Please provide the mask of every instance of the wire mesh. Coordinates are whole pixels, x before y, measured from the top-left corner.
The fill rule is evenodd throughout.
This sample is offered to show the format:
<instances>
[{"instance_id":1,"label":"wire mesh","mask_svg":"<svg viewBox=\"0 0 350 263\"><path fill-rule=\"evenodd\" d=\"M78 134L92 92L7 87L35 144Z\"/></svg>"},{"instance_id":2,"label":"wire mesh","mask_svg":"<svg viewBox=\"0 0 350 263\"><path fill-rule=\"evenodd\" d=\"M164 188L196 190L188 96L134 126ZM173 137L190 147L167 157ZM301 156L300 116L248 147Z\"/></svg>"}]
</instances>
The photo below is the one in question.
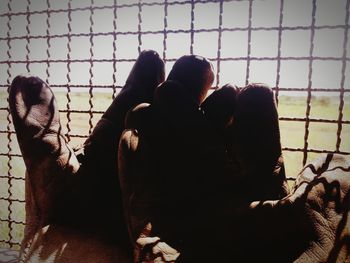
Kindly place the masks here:
<instances>
[{"instance_id":1,"label":"wire mesh","mask_svg":"<svg viewBox=\"0 0 350 263\"><path fill-rule=\"evenodd\" d=\"M290 9L296 2L289 0L250 0L244 1L232 0L150 1L92 0L88 3L76 0L55 1L49 0L20 2L9 0L0 3L0 21L2 25L0 33L0 92L1 96L0 115L0 163L1 167L0 182L0 247L19 248L25 223L24 200L24 166L17 143L8 104L8 88L13 78L20 73L30 73L39 76L47 81L56 93L67 140L74 145L83 142L92 131L96 122L111 101L118 93L132 64L140 51L147 48L156 49L167 65L167 71L179 56L187 53L204 55L212 61L216 72L216 88L228 81L243 86L253 81L265 81L274 89L280 115L283 149L288 171L288 161L295 163L289 175L293 177L313 154L333 152L341 154L350 154L350 145L344 138L350 134L349 79L346 73L349 60L347 49L349 45L349 0L339 0L332 8L340 6L343 12L326 13L335 20L322 22L325 1L317 0L303 1L308 8ZM322 42L322 31L333 48L319 47ZM296 11L304 11L305 23L301 22ZM324 73L334 82L329 83L322 77ZM296 108L289 105L294 101L301 104ZM305 49L294 53L295 46ZM318 69L327 64L327 72ZM331 38L340 35L340 40ZM275 18L273 24L268 18ZM271 22L262 23L263 19Z\"/></svg>"}]
</instances>

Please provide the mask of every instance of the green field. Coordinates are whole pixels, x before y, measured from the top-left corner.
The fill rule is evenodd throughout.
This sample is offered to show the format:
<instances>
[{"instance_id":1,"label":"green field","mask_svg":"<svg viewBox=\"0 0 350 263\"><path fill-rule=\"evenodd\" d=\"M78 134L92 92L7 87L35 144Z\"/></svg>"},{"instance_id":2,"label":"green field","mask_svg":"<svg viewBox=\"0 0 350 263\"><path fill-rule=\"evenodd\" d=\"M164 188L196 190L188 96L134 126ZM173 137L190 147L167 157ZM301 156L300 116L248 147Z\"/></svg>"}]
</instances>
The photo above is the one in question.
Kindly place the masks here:
<instances>
[{"instance_id":1,"label":"green field","mask_svg":"<svg viewBox=\"0 0 350 263\"><path fill-rule=\"evenodd\" d=\"M24 199L24 180L10 179L11 187L6 176L10 174L13 177L24 177L25 170L22 158L13 156L11 160L6 156L0 155L0 190L0 198ZM308 141L310 149L324 150L328 150L332 151L336 149L337 133L338 125L335 123L329 123L311 122L309 128L309 134ZM289 148L304 148L305 122L287 121L280 121L282 146ZM311 106L310 118L321 119L338 119L339 111L339 97L312 97ZM23 222L25 218L24 203L13 202L9 209L8 202L0 199L0 240L9 240L9 223L3 220L9 219L9 213L11 213L11 219L19 222ZM294 117L301 118L305 117L306 107L306 97L288 96L280 96L278 109L280 117ZM296 177L302 166L303 152L298 152L284 151L285 164L288 177ZM70 122L71 134L88 135L89 127L89 114L85 113L72 113ZM70 95L71 99L70 108L76 110L89 110L89 94L86 92L75 92ZM95 93L92 101L94 111L104 111L112 101L112 93ZM341 145L340 150L346 152L350 152L350 124L342 124ZM12 224L12 228L11 233L13 242L18 242L22 239L23 227L21 224ZM6 154L8 151L9 139L7 133L0 133L0 152ZM66 94L62 92L55 92L60 109L66 109L68 100ZM0 110L0 131L6 131L8 125L7 116L8 114L6 110ZM350 121L350 97L345 97L345 103L343 111L343 120ZM13 133L10 137L11 141L11 153L16 154L20 154L15 135ZM0 108L7 107L7 93L4 91L0 91ZM67 113L61 113L61 119L63 128L67 130ZM81 143L86 139L82 138L71 138L70 144L73 146ZM98 113L94 113L92 119L94 126L102 114ZM308 160L315 158L319 154L309 153ZM5 242L0 242L0 247L8 246ZM9 129L14 130L11 124Z\"/></svg>"}]
</instances>

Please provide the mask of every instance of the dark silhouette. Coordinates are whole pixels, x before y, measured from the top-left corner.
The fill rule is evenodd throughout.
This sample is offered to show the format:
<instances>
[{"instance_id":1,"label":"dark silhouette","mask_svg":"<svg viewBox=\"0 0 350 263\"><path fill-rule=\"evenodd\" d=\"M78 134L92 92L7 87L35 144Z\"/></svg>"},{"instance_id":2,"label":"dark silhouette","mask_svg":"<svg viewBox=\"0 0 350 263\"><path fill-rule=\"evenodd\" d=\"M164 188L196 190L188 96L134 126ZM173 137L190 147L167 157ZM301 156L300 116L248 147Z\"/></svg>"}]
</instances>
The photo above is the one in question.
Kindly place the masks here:
<instances>
[{"instance_id":1,"label":"dark silhouette","mask_svg":"<svg viewBox=\"0 0 350 263\"><path fill-rule=\"evenodd\" d=\"M110 239L124 244L128 242L127 229L123 217L123 210L118 177L118 146L120 137L125 127L125 117L128 111L137 105L144 102L152 103L153 97L153 93L157 86L164 81L165 70L163 62L155 51L150 50L141 52L131 71L123 88L106 111L85 143L83 160L79 174L81 178L77 184L78 191L74 190L72 193L74 199L78 201L72 205L72 212L75 218L82 218L79 221L79 226L85 225L105 235Z\"/></svg>"},{"instance_id":2,"label":"dark silhouette","mask_svg":"<svg viewBox=\"0 0 350 263\"><path fill-rule=\"evenodd\" d=\"M233 145L233 159L237 160L243 177L247 180L248 184L247 188L249 192L247 195L250 201L257 200L279 199L287 195L289 192L285 174L281 147L277 108L276 107L272 90L262 84L250 84L239 92L237 99L237 105L235 115L235 121L232 135Z\"/></svg>"},{"instance_id":3,"label":"dark silhouette","mask_svg":"<svg viewBox=\"0 0 350 263\"><path fill-rule=\"evenodd\" d=\"M218 226L221 222L223 207L227 206L228 197L232 188L232 177L228 170L227 157L223 139L212 126L199 107L212 83L213 75L210 63L201 57L195 56L184 56L176 62L166 82L157 88L153 104L149 106L141 106L130 115L132 125L135 130L124 133L120 145L120 176L125 194L126 213L129 220L131 236L134 242L147 221L152 223L152 234L160 237L165 242L181 251L180 261L187 262L191 261L217 258L216 253L212 248L220 245ZM207 231L212 233L211 239L204 245L198 241L205 239ZM200 251L209 251L205 255Z\"/></svg>"},{"instance_id":4,"label":"dark silhouette","mask_svg":"<svg viewBox=\"0 0 350 263\"><path fill-rule=\"evenodd\" d=\"M83 239L73 232L84 233L89 240L96 240L97 247L89 249L92 251L99 250L103 253L108 253L108 257L125 262L127 256L131 262L131 250L125 222L123 216L123 210L117 171L117 153L119 138L124 128L125 115L129 109L142 102L151 102L155 88L164 80L164 64L157 53L153 51L143 51L137 60L123 88L104 115L91 136L86 141L84 154L79 163L74 152L69 147L61 131L58 108L53 94L49 86L40 79L35 77L16 77L11 85L10 94L10 107L19 143L27 169L26 184L26 203L27 223L23 245L25 249L33 241L34 235L40 240L40 236L58 238L57 245L72 241L67 248L72 247L70 254L76 249L75 242ZM49 247L45 242L38 244L46 248L49 256L58 247ZM36 254L39 247L32 247L28 257ZM44 226L49 226L49 231L43 230ZM110 244L104 247L105 242Z\"/></svg>"},{"instance_id":5,"label":"dark silhouette","mask_svg":"<svg viewBox=\"0 0 350 263\"><path fill-rule=\"evenodd\" d=\"M154 104L150 105L140 105L131 112L128 119L132 129L125 132L120 143L121 170L120 174L130 234L135 243L148 221L153 225L149 236L154 236L181 252L176 262L230 262L234 259L251 262L262 259L274 262L291 262L307 251L307 244L313 240L317 224L308 218L305 208L299 204L306 204L308 200L298 201L308 193L297 192L285 201L250 202L256 200L279 199L286 196L288 192L282 163L277 111L271 90L264 86L255 84L241 90L229 85L212 93L201 106L202 112L188 90L190 86L173 79L165 82L156 89ZM145 256L145 251L136 249L139 259Z\"/></svg>"},{"instance_id":6,"label":"dark silhouette","mask_svg":"<svg viewBox=\"0 0 350 263\"><path fill-rule=\"evenodd\" d=\"M229 84L227 84L222 87L216 90L211 94L205 100L201 105L201 109L203 110L205 115L209 120L222 134L226 134L226 130L233 125L237 104L237 97L239 92L239 88Z\"/></svg>"},{"instance_id":7,"label":"dark silhouette","mask_svg":"<svg viewBox=\"0 0 350 263\"><path fill-rule=\"evenodd\" d=\"M232 176L238 180L241 175L238 161L234 156L233 133L234 135L235 122L237 103L237 97L239 92L239 88L229 84L227 84L222 87L216 90L211 94L205 100L201 105L201 109L203 110L205 116L217 132L219 137L220 135L224 141L228 159L230 163Z\"/></svg>"},{"instance_id":8,"label":"dark silhouette","mask_svg":"<svg viewBox=\"0 0 350 263\"><path fill-rule=\"evenodd\" d=\"M272 91L267 87L261 84L251 84L240 90L236 87L227 85L215 91L205 100L201 106L206 116L223 137L225 142L228 157L231 163L232 175L238 180L244 190L240 197L248 201L274 199L279 199L285 196L289 193L284 168L280 139L280 134L278 120L278 115Z\"/></svg>"},{"instance_id":9,"label":"dark silhouette","mask_svg":"<svg viewBox=\"0 0 350 263\"><path fill-rule=\"evenodd\" d=\"M27 175L25 179L26 189L26 228L25 232L26 236L33 235L36 230L54 220L61 195L66 189L70 187L72 175L76 174L79 168L79 164L72 150L66 143L63 135L61 132L61 127L57 105L53 93L46 83L36 77L17 76L12 82L9 95L10 109L16 131L18 141L27 170Z\"/></svg>"},{"instance_id":10,"label":"dark silhouette","mask_svg":"<svg viewBox=\"0 0 350 263\"><path fill-rule=\"evenodd\" d=\"M167 80L175 81L181 83L187 91L196 104L199 105L203 102L206 96L209 89L210 89L214 79L213 67L209 61L203 57L194 55L186 55L178 59L175 63L167 78Z\"/></svg>"},{"instance_id":11,"label":"dark silhouette","mask_svg":"<svg viewBox=\"0 0 350 263\"><path fill-rule=\"evenodd\" d=\"M53 94L48 85L38 78L17 76L11 85L9 99L11 112L18 140L27 169L26 182L26 201L27 223L22 258L42 262L76 262L82 260L88 262L132 262L132 256L123 211L134 248L134 260L152 259L181 262L255 262L259 261L278 262L343 262L349 259L350 237L349 223L350 161L342 156L329 154L305 166L298 177L295 188L285 198L269 201L263 199L285 195L283 172L276 173L275 165L280 155L280 147L277 114L271 91L260 85L252 85L240 91L229 85L215 92L201 105L213 77L210 63L199 56L185 56L176 63L170 78L156 89L157 83L164 77L163 64L155 52L150 51L141 54L123 90L113 103L86 144L85 154L79 163L74 153L67 144L61 131L58 109ZM186 65L189 60L193 73L198 74L202 88L191 89L194 80L183 76L192 72L179 70L179 65ZM131 127L121 137L118 156L112 144L118 142L120 127ZM152 79L148 92L143 93L145 82L135 81L139 76ZM145 76L137 65L145 65L153 65ZM112 170L119 168L120 189L118 179L112 179ZM137 105L128 115L126 112L141 101L149 102ZM215 105L229 105L224 109L217 110ZM238 172L232 168L236 159ZM107 208L103 206L104 202L111 202ZM154 100L151 94L155 88Z\"/></svg>"}]
</instances>

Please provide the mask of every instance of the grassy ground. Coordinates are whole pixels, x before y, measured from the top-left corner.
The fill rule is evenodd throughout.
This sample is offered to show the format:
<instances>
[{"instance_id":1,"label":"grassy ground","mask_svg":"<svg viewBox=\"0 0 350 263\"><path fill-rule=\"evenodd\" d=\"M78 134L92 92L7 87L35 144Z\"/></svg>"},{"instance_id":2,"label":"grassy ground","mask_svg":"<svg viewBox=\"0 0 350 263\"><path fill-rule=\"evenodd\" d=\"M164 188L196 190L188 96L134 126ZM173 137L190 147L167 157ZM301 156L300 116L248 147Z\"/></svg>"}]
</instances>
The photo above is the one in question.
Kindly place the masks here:
<instances>
[{"instance_id":1,"label":"grassy ground","mask_svg":"<svg viewBox=\"0 0 350 263\"><path fill-rule=\"evenodd\" d=\"M24 203L13 202L10 207L8 201L1 200L1 198L10 198L24 200L24 180L14 179L0 178L0 240L8 240L11 234L13 242L18 242L22 239L23 225L15 223L11 225L12 230L9 232L9 224L5 220L9 218L9 213L11 219L23 223L25 218ZM308 138L309 148L321 150L335 150L337 138L338 124L311 122L309 128L309 136ZM304 148L305 122L280 121L281 137L283 147L294 148ZM338 119L339 97L312 97L310 117L318 119ZM306 97L286 96L279 97L279 113L280 117L296 117L301 118L305 117L306 105ZM0 176L24 177L25 170L22 158L13 156L11 160L6 156L0 156ZM288 177L296 177L302 166L303 153L297 152L284 151L285 164ZM85 113L72 113L70 125L71 129L71 134L77 134L88 135L89 127L89 114ZM87 92L71 93L71 101L70 105L71 109L80 110L89 110L89 96ZM93 110L100 111L104 111L112 101L112 93L94 93L94 97L92 100L94 106ZM340 150L350 152L350 125L342 125ZM8 153L9 136L5 133L0 133L0 153ZM62 92L56 92L58 104L61 109L65 109L68 101L66 94ZM346 96L343 114L343 120L350 120L350 98ZM7 130L7 111L0 110L0 130ZM11 153L20 154L15 135L10 135L11 143ZM0 107L7 107L7 93L4 91L0 91ZM72 138L70 143L74 146L83 142L85 138ZM67 123L67 117L66 113L61 113L62 126L66 129ZM101 116L101 114L93 114L92 122L95 124ZM317 154L308 154L308 160L315 158ZM0 247L9 246L5 243L0 241ZM13 129L12 124L9 128Z\"/></svg>"}]
</instances>

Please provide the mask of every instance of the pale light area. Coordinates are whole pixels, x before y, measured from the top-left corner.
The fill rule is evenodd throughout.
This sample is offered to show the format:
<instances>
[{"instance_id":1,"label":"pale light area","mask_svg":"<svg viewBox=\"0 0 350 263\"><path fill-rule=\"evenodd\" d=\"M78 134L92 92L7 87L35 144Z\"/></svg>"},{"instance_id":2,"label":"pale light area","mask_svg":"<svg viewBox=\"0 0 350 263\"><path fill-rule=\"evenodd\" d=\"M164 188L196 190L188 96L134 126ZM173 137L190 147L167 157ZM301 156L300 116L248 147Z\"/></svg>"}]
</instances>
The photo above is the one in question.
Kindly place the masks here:
<instances>
[{"instance_id":1,"label":"pale light area","mask_svg":"<svg viewBox=\"0 0 350 263\"><path fill-rule=\"evenodd\" d=\"M341 81L341 76L340 72L341 72L342 65L341 61L315 61L313 64L313 72L312 79L313 85L317 87L328 88L332 89L333 88ZM337 72L339 74L334 74L333 72Z\"/></svg>"},{"instance_id":2,"label":"pale light area","mask_svg":"<svg viewBox=\"0 0 350 263\"><path fill-rule=\"evenodd\" d=\"M307 61L281 61L280 82L280 86L283 87L304 87L304 88L308 86L309 63L308 61Z\"/></svg>"},{"instance_id":3,"label":"pale light area","mask_svg":"<svg viewBox=\"0 0 350 263\"><path fill-rule=\"evenodd\" d=\"M181 29L186 30L190 29L190 25L191 13L190 5L186 4L188 5L174 5L168 6L168 15L167 19L168 25L168 29L172 30L176 30Z\"/></svg>"},{"instance_id":4,"label":"pale light area","mask_svg":"<svg viewBox=\"0 0 350 263\"><path fill-rule=\"evenodd\" d=\"M323 29L321 30L315 30L315 43L317 43L317 45L315 45L314 54L316 56L320 56L341 57L343 54L344 33L344 29ZM349 41L348 43L348 48L349 46Z\"/></svg>"},{"instance_id":5,"label":"pale light area","mask_svg":"<svg viewBox=\"0 0 350 263\"><path fill-rule=\"evenodd\" d=\"M289 1L284 1L284 9L285 11L283 15L283 25L288 26L307 26L311 25L312 15L312 2L311 0L307 1L303 0L287 0ZM335 15L337 14L332 14Z\"/></svg>"},{"instance_id":6,"label":"pale light area","mask_svg":"<svg viewBox=\"0 0 350 263\"><path fill-rule=\"evenodd\" d=\"M229 28L238 27L247 27L248 25L249 15L248 17L249 2L247 1L235 1L231 2L224 2L223 7L223 27Z\"/></svg>"},{"instance_id":7,"label":"pale light area","mask_svg":"<svg viewBox=\"0 0 350 263\"><path fill-rule=\"evenodd\" d=\"M333 1L325 0L318 0L317 3L317 11L315 19L316 19L316 25L335 25L344 24L344 19L346 16L346 1L342 0L331 0Z\"/></svg>"},{"instance_id":8,"label":"pale light area","mask_svg":"<svg viewBox=\"0 0 350 263\"><path fill-rule=\"evenodd\" d=\"M216 32L211 32L209 33L199 33L195 34L194 39L195 43L199 43L200 44L194 46L194 53L209 58L216 58L217 54L218 44L218 39L217 41L218 33Z\"/></svg>"},{"instance_id":9,"label":"pale light area","mask_svg":"<svg viewBox=\"0 0 350 263\"><path fill-rule=\"evenodd\" d=\"M276 57L277 53L278 41L278 31L253 31L251 35L251 56L254 57Z\"/></svg>"},{"instance_id":10,"label":"pale light area","mask_svg":"<svg viewBox=\"0 0 350 263\"><path fill-rule=\"evenodd\" d=\"M157 6L143 6L142 9L142 30L149 31L159 31L164 29L164 21L163 23L164 15L164 7L159 5Z\"/></svg>"},{"instance_id":11,"label":"pale light area","mask_svg":"<svg viewBox=\"0 0 350 263\"><path fill-rule=\"evenodd\" d=\"M310 49L310 43L311 33L308 29L308 31L304 30L296 30L294 31L284 31L282 34L283 40L281 43L281 56L290 57L306 57L309 55ZM316 49L317 51L317 46Z\"/></svg>"},{"instance_id":12,"label":"pale light area","mask_svg":"<svg viewBox=\"0 0 350 263\"><path fill-rule=\"evenodd\" d=\"M190 54L190 35L185 33L179 33L175 34L168 34L167 39L167 53L168 53L167 57L170 58L176 58L186 54Z\"/></svg>"},{"instance_id":13,"label":"pale light area","mask_svg":"<svg viewBox=\"0 0 350 263\"><path fill-rule=\"evenodd\" d=\"M199 3L195 5L195 14L194 25L195 29L204 29L217 28L219 23L219 7L218 3Z\"/></svg>"},{"instance_id":14,"label":"pale light area","mask_svg":"<svg viewBox=\"0 0 350 263\"><path fill-rule=\"evenodd\" d=\"M221 67L221 80L220 78L221 83L230 83L239 86L243 86L245 85L246 67L246 63L242 63L242 61L224 61L226 62L222 62Z\"/></svg>"},{"instance_id":15,"label":"pale light area","mask_svg":"<svg viewBox=\"0 0 350 263\"><path fill-rule=\"evenodd\" d=\"M252 26L257 27L275 27L279 25L279 12L280 6L279 1L273 0L265 0L263 1L253 1L252 14Z\"/></svg>"},{"instance_id":16,"label":"pale light area","mask_svg":"<svg viewBox=\"0 0 350 263\"><path fill-rule=\"evenodd\" d=\"M251 61L250 68L250 79L249 77L250 82L254 82L263 83L267 84L272 87L275 86L275 80L277 65L276 61Z\"/></svg>"},{"instance_id":17,"label":"pale light area","mask_svg":"<svg viewBox=\"0 0 350 263\"><path fill-rule=\"evenodd\" d=\"M221 56L224 57L245 57L247 54L248 47L247 46L248 39L248 35L246 32L242 31L228 32L227 31L222 33L222 43Z\"/></svg>"}]
</instances>

